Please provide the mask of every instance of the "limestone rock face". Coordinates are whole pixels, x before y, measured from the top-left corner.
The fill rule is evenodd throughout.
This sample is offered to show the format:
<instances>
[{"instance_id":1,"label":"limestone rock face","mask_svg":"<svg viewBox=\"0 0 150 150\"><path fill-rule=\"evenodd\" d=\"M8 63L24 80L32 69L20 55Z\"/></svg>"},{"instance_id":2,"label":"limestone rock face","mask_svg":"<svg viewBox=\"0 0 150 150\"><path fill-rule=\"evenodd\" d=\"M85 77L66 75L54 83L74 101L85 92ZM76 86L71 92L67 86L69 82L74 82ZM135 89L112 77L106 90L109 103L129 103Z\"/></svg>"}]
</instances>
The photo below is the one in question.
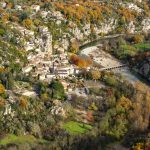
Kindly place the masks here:
<instances>
[{"instance_id":1,"label":"limestone rock face","mask_svg":"<svg viewBox=\"0 0 150 150\"><path fill-rule=\"evenodd\" d=\"M104 23L103 21L99 27L95 27L95 30L96 34L103 33L107 34L108 33L115 29L116 25L116 23L117 23L115 19L111 18L112 19L107 20L106 19Z\"/></svg>"},{"instance_id":2,"label":"limestone rock face","mask_svg":"<svg viewBox=\"0 0 150 150\"><path fill-rule=\"evenodd\" d=\"M41 35L40 43L40 47L41 51L46 52L48 52L50 56L52 53L52 37L50 33L48 32L48 28L44 27L40 29L40 37Z\"/></svg>"},{"instance_id":3,"label":"limestone rock face","mask_svg":"<svg viewBox=\"0 0 150 150\"><path fill-rule=\"evenodd\" d=\"M138 74L139 73L143 76L150 81L150 57L149 57L147 58L146 58L142 61L137 64L136 69L138 70Z\"/></svg>"},{"instance_id":4,"label":"limestone rock face","mask_svg":"<svg viewBox=\"0 0 150 150\"><path fill-rule=\"evenodd\" d=\"M150 31L150 18L146 18L148 19L144 19L142 22L142 29L145 33L146 32Z\"/></svg>"},{"instance_id":5,"label":"limestone rock face","mask_svg":"<svg viewBox=\"0 0 150 150\"><path fill-rule=\"evenodd\" d=\"M135 31L135 26L132 20L128 25L128 30L130 33L134 33Z\"/></svg>"}]
</instances>

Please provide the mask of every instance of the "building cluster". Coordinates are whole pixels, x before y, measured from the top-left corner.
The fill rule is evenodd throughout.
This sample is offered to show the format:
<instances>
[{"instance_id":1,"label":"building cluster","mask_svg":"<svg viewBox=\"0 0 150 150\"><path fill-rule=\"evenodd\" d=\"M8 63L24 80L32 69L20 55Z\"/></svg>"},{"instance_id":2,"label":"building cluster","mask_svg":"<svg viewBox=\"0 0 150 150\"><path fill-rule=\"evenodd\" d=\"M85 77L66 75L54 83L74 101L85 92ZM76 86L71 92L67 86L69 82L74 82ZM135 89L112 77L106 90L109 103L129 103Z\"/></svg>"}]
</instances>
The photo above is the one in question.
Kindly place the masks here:
<instances>
[{"instance_id":1,"label":"building cluster","mask_svg":"<svg viewBox=\"0 0 150 150\"><path fill-rule=\"evenodd\" d=\"M31 58L31 59L28 64L24 69L23 67L23 72L26 74L32 74L32 76L37 77L38 77L39 80L50 81L55 78L65 78L71 75L73 75L79 72L79 70L76 66L72 65L69 63L67 54L55 55L47 56L47 54L44 58L40 56L40 54L37 55Z\"/></svg>"},{"instance_id":2,"label":"building cluster","mask_svg":"<svg viewBox=\"0 0 150 150\"><path fill-rule=\"evenodd\" d=\"M36 34L35 32L24 27L16 23L12 23L11 26L12 29L16 29L20 32L20 36L16 37L18 43L21 43L25 50L27 54L28 63L27 63L25 67L23 67L23 73L29 75L29 74L34 77L36 77L40 80L50 81L51 79L56 78L65 78L71 75L73 75L79 72L79 69L75 66L69 63L68 55L67 55L66 51L67 51L70 44L68 39L66 38L68 37L67 33L63 35L61 39L60 40L59 39L57 44L52 45L52 35L49 31L48 27L44 26L41 26L37 27ZM46 11L43 9L41 9L40 5L32 5L29 10L32 10L33 15L37 13L45 20L49 18L49 17L54 21L56 21L56 24L59 25L65 20L64 16L58 11ZM18 11L24 11L26 6L22 6L17 4L15 5L14 5L12 9L14 9ZM2 8L7 9L8 2L2 1L0 4ZM57 52L57 56L53 54L53 51Z\"/></svg>"},{"instance_id":3,"label":"building cluster","mask_svg":"<svg viewBox=\"0 0 150 150\"><path fill-rule=\"evenodd\" d=\"M55 55L53 55L52 40L52 36L47 27L39 27L39 35L35 36L34 32L26 29L26 28L14 24L12 27L17 28L20 32L22 35L22 39L29 39L24 41L24 49L27 51L28 55L28 62L26 66L22 69L24 74L30 74L34 77L36 77L40 80L50 81L51 80L54 78L65 78L69 76L69 75L73 75L79 72L79 69L75 66L70 64L69 61L68 57L63 48L61 48L59 54ZM27 37L29 38L24 38Z\"/></svg>"}]
</instances>

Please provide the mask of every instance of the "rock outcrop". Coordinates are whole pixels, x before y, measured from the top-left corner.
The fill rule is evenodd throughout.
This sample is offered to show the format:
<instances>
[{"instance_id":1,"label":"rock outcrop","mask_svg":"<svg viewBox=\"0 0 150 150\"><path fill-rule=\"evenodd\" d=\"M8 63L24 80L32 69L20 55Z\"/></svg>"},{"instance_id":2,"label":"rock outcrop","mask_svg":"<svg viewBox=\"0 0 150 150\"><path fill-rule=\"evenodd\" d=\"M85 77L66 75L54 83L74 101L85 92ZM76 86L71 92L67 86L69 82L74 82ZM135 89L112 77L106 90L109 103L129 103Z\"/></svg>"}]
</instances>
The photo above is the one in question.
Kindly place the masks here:
<instances>
[{"instance_id":1,"label":"rock outcrop","mask_svg":"<svg viewBox=\"0 0 150 150\"><path fill-rule=\"evenodd\" d=\"M143 76L150 81L150 57L145 58L143 61L138 62L135 68L136 68L137 72Z\"/></svg>"}]
</instances>

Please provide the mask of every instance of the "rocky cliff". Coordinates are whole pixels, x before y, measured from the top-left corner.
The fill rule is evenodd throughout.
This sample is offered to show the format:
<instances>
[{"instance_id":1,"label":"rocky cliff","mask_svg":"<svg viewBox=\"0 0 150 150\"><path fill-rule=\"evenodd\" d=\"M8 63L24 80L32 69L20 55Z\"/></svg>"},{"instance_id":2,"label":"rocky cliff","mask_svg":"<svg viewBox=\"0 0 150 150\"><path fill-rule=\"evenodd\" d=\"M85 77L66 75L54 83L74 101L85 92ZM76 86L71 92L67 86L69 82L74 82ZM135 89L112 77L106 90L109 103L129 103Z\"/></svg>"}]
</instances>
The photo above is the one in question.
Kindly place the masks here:
<instances>
[{"instance_id":1,"label":"rocky cliff","mask_svg":"<svg viewBox=\"0 0 150 150\"><path fill-rule=\"evenodd\" d=\"M136 67L136 71L150 81L150 56L148 57L147 57L137 63L135 69Z\"/></svg>"}]
</instances>

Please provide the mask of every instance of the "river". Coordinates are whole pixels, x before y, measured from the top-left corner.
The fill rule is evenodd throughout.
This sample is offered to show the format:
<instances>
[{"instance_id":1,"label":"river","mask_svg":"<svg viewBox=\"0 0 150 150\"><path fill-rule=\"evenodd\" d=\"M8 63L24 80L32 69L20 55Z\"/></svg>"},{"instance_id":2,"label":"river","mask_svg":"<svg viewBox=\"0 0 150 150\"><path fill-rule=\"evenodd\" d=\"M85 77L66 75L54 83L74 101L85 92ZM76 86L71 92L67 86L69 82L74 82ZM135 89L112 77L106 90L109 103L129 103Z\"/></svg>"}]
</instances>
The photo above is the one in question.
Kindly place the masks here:
<instances>
[{"instance_id":1,"label":"river","mask_svg":"<svg viewBox=\"0 0 150 150\"><path fill-rule=\"evenodd\" d=\"M117 59L113 56L108 53L102 49L102 45L101 44L97 44L97 45L85 48L80 52L80 55L85 55L90 57L94 60L92 61L95 62L100 65L103 67L101 68L109 68L116 67L122 65L124 65L121 61ZM126 68L122 68L111 70L116 73L120 73L123 77L124 79L129 81L129 82L134 84L135 82L140 81L129 69L128 67L124 67Z\"/></svg>"}]
</instances>

